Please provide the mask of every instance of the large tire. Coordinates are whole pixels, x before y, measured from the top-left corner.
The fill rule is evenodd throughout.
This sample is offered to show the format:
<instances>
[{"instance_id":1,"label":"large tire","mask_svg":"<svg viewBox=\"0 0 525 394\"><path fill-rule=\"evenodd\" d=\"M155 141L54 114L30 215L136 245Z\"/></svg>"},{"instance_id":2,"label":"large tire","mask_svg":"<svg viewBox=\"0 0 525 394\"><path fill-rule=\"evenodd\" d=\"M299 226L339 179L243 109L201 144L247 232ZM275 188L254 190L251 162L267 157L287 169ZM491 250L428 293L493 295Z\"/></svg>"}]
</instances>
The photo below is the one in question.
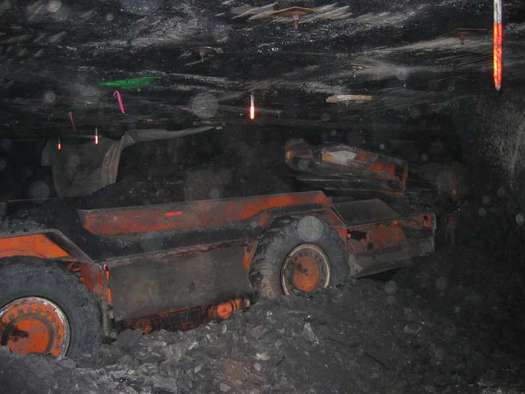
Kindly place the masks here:
<instances>
[{"instance_id":1,"label":"large tire","mask_svg":"<svg viewBox=\"0 0 525 394\"><path fill-rule=\"evenodd\" d=\"M326 258L329 268L329 272L321 287L330 287L342 283L348 275L349 271L346 252L343 243L335 230L324 222L312 216L299 219L291 219L285 218L281 219L265 232L262 239L259 243L250 271L250 280L260 297L268 299L273 299L286 294L295 294L284 289L283 269L289 257L295 250L305 247L311 250L318 250L320 254ZM303 229L305 220L314 224L314 231Z\"/></svg>"},{"instance_id":2,"label":"large tire","mask_svg":"<svg viewBox=\"0 0 525 394\"><path fill-rule=\"evenodd\" d=\"M51 354L56 357L66 356L76 358L88 353L96 353L103 337L100 308L94 297L79 280L76 276L68 271L58 262L46 262L31 258L21 257L15 257L0 262L0 311L7 309L21 300L48 300L60 316L65 316L68 329L68 340L62 348L60 354ZM22 311L24 307L20 306L18 310ZM5 336L1 341L6 341ZM56 321L56 316L52 318Z\"/></svg>"}]
</instances>

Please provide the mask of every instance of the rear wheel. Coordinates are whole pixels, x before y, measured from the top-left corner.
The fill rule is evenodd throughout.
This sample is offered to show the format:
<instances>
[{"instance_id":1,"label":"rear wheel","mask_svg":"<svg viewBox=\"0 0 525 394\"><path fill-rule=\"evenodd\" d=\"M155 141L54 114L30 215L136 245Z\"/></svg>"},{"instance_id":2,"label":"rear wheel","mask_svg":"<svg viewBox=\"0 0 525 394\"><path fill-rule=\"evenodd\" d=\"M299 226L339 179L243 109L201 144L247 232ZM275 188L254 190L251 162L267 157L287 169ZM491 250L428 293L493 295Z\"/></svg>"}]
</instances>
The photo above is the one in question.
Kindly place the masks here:
<instances>
[{"instance_id":1,"label":"rear wheel","mask_svg":"<svg viewBox=\"0 0 525 394\"><path fill-rule=\"evenodd\" d=\"M28 258L14 258L0 263L0 345L8 347L10 351L20 354L46 354L58 358L66 356L77 357L85 353L94 353L101 342L102 336L100 313L97 302L84 286L80 283L77 277L56 263L44 262Z\"/></svg>"},{"instance_id":2,"label":"rear wheel","mask_svg":"<svg viewBox=\"0 0 525 394\"><path fill-rule=\"evenodd\" d=\"M329 260L327 256L320 247L313 244L301 244L292 250L285 259L281 269L281 285L284 294L289 295L305 293L309 293L321 288L325 288L329 286L331 277L331 272Z\"/></svg>"},{"instance_id":3,"label":"rear wheel","mask_svg":"<svg viewBox=\"0 0 525 394\"><path fill-rule=\"evenodd\" d=\"M349 271L344 247L336 231L324 222L313 216L308 216L298 220L284 219L268 230L260 242L251 268L250 277L252 284L258 291L261 297L271 299L283 295L308 295L320 289L336 285L344 281Z\"/></svg>"}]
</instances>

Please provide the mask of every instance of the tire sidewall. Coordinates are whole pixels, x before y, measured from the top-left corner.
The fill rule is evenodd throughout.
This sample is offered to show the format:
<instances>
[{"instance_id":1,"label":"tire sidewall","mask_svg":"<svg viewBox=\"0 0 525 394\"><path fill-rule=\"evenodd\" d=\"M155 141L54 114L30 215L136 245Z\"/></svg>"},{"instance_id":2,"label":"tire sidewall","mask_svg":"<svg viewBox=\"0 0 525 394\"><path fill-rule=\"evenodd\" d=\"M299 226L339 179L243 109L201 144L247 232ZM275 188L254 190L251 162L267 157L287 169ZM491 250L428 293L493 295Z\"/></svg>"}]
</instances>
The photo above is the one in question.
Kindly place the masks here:
<instances>
[{"instance_id":1,"label":"tire sidewall","mask_svg":"<svg viewBox=\"0 0 525 394\"><path fill-rule=\"evenodd\" d=\"M0 262L0 308L9 303L19 298L32 296L44 298L56 304L66 316L69 324L70 332L70 343L66 356L76 358L88 353L95 353L102 339L101 317L100 310L96 301L75 275L67 271L57 263L51 262L36 261L24 258L11 259L8 263Z\"/></svg>"},{"instance_id":2,"label":"tire sidewall","mask_svg":"<svg viewBox=\"0 0 525 394\"><path fill-rule=\"evenodd\" d=\"M252 281L255 286L263 298L274 298L280 295L284 295L281 283L281 271L286 258L294 249L301 245L306 244L314 245L320 248L328 259L330 274L330 280L328 286L332 287L341 283L345 280L349 272L346 253L342 241L335 230L323 221L321 219L322 227L322 232L317 240L305 239L300 235L299 226L299 220L295 220L281 228L272 235L270 240L263 240L264 246L256 254L252 271L251 276L260 276L256 282Z\"/></svg>"}]
</instances>

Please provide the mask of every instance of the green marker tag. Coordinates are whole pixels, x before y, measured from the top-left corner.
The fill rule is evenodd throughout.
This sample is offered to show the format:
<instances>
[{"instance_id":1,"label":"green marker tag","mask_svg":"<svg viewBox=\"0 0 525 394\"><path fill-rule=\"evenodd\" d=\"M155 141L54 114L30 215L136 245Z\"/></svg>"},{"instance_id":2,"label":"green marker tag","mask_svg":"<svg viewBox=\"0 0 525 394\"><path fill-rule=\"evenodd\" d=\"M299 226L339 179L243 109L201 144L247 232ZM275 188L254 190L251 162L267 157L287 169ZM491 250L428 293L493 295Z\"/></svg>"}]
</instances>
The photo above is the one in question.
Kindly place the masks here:
<instances>
[{"instance_id":1,"label":"green marker tag","mask_svg":"<svg viewBox=\"0 0 525 394\"><path fill-rule=\"evenodd\" d=\"M156 80L161 78L157 77L146 76L148 77L133 78L129 79L108 81L99 83L98 86L104 88L121 89L126 90L139 89L152 84Z\"/></svg>"}]
</instances>

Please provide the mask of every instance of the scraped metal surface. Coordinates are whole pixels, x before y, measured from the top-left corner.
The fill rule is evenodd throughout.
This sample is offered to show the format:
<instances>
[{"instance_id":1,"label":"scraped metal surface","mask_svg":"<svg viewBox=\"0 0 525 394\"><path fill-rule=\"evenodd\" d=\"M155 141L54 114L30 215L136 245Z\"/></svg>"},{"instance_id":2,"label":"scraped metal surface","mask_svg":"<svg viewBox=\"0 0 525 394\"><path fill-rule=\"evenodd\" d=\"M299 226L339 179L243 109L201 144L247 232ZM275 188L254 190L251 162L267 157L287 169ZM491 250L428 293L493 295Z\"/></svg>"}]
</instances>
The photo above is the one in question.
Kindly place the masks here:
<instances>
[{"instance_id":1,"label":"scraped metal surface","mask_svg":"<svg viewBox=\"0 0 525 394\"><path fill-rule=\"evenodd\" d=\"M137 318L176 308L184 308L212 304L244 295L250 292L250 288L247 273L242 266L242 260L244 253L244 245L236 245L224 247L210 245L210 249L178 254L176 250L137 255L108 262L111 274L110 284L113 294L113 302L116 321L126 319Z\"/></svg>"},{"instance_id":2,"label":"scraped metal surface","mask_svg":"<svg viewBox=\"0 0 525 394\"><path fill-rule=\"evenodd\" d=\"M370 200L356 201L335 204L336 210L344 220L345 224L350 226L352 225L379 222L396 219L400 217L400 215L381 200L377 199Z\"/></svg>"}]
</instances>

